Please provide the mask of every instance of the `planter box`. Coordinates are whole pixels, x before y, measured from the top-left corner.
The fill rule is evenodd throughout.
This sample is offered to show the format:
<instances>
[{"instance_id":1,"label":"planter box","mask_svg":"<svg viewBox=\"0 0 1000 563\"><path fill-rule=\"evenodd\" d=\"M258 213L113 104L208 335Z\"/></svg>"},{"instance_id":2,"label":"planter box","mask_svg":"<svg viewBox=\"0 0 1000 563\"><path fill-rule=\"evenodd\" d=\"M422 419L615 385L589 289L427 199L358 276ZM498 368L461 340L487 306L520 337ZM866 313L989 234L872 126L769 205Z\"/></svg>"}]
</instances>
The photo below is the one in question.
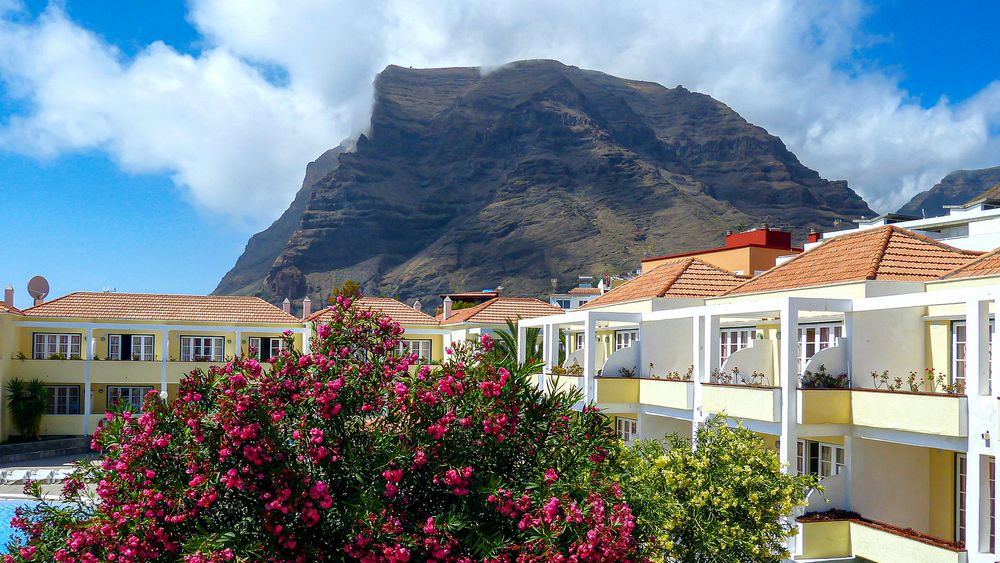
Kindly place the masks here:
<instances>
[{"instance_id":1,"label":"planter box","mask_svg":"<svg viewBox=\"0 0 1000 563\"><path fill-rule=\"evenodd\" d=\"M682 410L693 410L693 383L688 381L682 381L647 379L640 379L639 384L639 402L643 404Z\"/></svg>"},{"instance_id":2,"label":"planter box","mask_svg":"<svg viewBox=\"0 0 1000 563\"><path fill-rule=\"evenodd\" d=\"M781 421L781 407L780 388L766 388L735 385L703 383L703 408L705 412L716 413L723 413L734 418L742 418L773 422Z\"/></svg>"},{"instance_id":3,"label":"planter box","mask_svg":"<svg viewBox=\"0 0 1000 563\"><path fill-rule=\"evenodd\" d=\"M805 424L849 424L853 421L852 410L851 389L799 389L800 423Z\"/></svg>"},{"instance_id":4,"label":"planter box","mask_svg":"<svg viewBox=\"0 0 1000 563\"><path fill-rule=\"evenodd\" d=\"M960 395L954 395L854 389L851 393L851 409L854 424L873 428L882 428L944 436L963 437L968 436L968 416L967 397Z\"/></svg>"}]
</instances>

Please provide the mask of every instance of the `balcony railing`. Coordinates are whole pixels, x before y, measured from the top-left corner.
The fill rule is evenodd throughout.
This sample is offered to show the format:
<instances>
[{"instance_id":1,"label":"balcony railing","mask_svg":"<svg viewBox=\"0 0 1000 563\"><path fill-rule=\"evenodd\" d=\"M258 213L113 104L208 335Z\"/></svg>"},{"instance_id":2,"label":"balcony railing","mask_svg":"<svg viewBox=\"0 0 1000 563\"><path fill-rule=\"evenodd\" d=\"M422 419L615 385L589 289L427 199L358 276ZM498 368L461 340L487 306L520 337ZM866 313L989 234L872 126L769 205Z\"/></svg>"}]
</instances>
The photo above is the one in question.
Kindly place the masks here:
<instances>
[{"instance_id":1,"label":"balcony railing","mask_svg":"<svg viewBox=\"0 0 1000 563\"><path fill-rule=\"evenodd\" d=\"M967 397L963 395L932 393L918 393L903 391L891 391L871 389L852 389L851 394L851 410L853 424L867 427L898 430L945 436L964 437L968 435L968 408Z\"/></svg>"},{"instance_id":2,"label":"balcony railing","mask_svg":"<svg viewBox=\"0 0 1000 563\"><path fill-rule=\"evenodd\" d=\"M955 544L882 523L855 517L813 519L808 516L798 521L802 531L800 559L862 558L873 561L918 561L922 563L963 563L966 559L966 552Z\"/></svg>"},{"instance_id":3,"label":"balcony railing","mask_svg":"<svg viewBox=\"0 0 1000 563\"><path fill-rule=\"evenodd\" d=\"M640 401L640 380L634 378L612 377L596 377L597 399L598 406L602 406L606 408L609 405L628 405L634 408Z\"/></svg>"},{"instance_id":4,"label":"balcony railing","mask_svg":"<svg viewBox=\"0 0 1000 563\"><path fill-rule=\"evenodd\" d=\"M729 416L737 418L744 418L772 422L777 422L781 420L781 405L780 388L772 387L757 387L742 385L705 383L703 387L703 410L708 413L725 413Z\"/></svg>"},{"instance_id":5,"label":"balcony railing","mask_svg":"<svg viewBox=\"0 0 1000 563\"><path fill-rule=\"evenodd\" d=\"M641 404L680 410L692 410L694 405L693 381L642 378L639 382L639 400Z\"/></svg>"}]
</instances>

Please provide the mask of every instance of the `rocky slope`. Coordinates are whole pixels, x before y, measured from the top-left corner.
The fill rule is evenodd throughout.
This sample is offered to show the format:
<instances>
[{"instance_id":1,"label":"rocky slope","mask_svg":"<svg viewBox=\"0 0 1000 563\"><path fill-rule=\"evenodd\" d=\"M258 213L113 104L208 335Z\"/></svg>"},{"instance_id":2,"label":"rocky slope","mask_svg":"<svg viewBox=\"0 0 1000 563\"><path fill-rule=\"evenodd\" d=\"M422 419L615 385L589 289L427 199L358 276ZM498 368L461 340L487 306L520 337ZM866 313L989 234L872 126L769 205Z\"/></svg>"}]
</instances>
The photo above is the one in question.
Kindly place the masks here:
<instances>
[{"instance_id":1,"label":"rocky slope","mask_svg":"<svg viewBox=\"0 0 1000 563\"><path fill-rule=\"evenodd\" d=\"M1000 182L1000 166L993 168L984 168L980 170L957 170L946 176L932 188L916 195L896 212L916 217L946 215L944 205L957 205L967 202Z\"/></svg>"},{"instance_id":2,"label":"rocky slope","mask_svg":"<svg viewBox=\"0 0 1000 563\"><path fill-rule=\"evenodd\" d=\"M627 80L550 61L515 62L482 76L477 68L411 69L389 66L375 80L375 102L369 133L360 137L354 151L340 153L331 172L301 191L287 213L266 231L257 235L215 292L258 294L275 301L308 293L313 299L326 297L334 284L348 277L362 282L366 293L428 300L437 292L504 286L508 294L541 295L549 291L551 277L567 285L578 275L634 269L641 257L718 246L725 230L764 222L791 227L801 239L810 227L831 228L834 220L873 214L868 205L843 182L829 182L804 165L777 139L710 96L653 83Z\"/></svg>"}]
</instances>

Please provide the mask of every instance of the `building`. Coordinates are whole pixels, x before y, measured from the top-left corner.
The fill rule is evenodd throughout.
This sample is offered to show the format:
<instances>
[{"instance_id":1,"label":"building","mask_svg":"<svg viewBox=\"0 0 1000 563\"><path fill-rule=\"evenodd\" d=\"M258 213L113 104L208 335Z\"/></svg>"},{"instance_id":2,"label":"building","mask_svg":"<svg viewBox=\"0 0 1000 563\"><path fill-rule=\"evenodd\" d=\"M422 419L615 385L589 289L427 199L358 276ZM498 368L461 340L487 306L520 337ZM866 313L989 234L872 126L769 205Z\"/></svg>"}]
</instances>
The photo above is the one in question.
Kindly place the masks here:
<instances>
[{"instance_id":1,"label":"building","mask_svg":"<svg viewBox=\"0 0 1000 563\"><path fill-rule=\"evenodd\" d=\"M290 330L292 346L302 349L305 330L301 320L259 298L238 296L211 296L76 292L20 311L13 307L13 289L8 289L7 303L0 307L0 389L12 378L39 379L49 388L49 406L41 428L42 435L91 435L107 409L117 405L139 407L148 391L155 390L173 399L182 377L187 373L254 350L255 355L266 360L288 345L284 333ZM0 435L5 439L14 431L6 418L0 420Z\"/></svg>"},{"instance_id":2,"label":"building","mask_svg":"<svg viewBox=\"0 0 1000 563\"><path fill-rule=\"evenodd\" d=\"M497 297L470 308L452 310L450 301L446 299L444 303L444 310L437 318L441 328L448 330L449 334L446 338L447 345L456 342L479 339L482 334L493 335L497 329L507 330L507 321L517 324L523 320L560 313L561 309L536 298Z\"/></svg>"},{"instance_id":3,"label":"building","mask_svg":"<svg viewBox=\"0 0 1000 563\"><path fill-rule=\"evenodd\" d=\"M895 214L887 214L868 219L859 220L856 227L827 233L810 241L807 249L819 241L863 230L879 228L888 225L894 225L955 246L972 250L988 251L1000 247L1000 185L997 185L962 205L946 206L948 214L943 216L927 218L921 218Z\"/></svg>"},{"instance_id":4,"label":"building","mask_svg":"<svg viewBox=\"0 0 1000 563\"><path fill-rule=\"evenodd\" d=\"M726 233L724 247L642 259L642 272L646 273L665 262L686 257L696 257L705 262L737 274L751 276L767 270L774 266L778 258L803 252L801 248L792 247L791 232L769 228L765 226L744 232L736 233Z\"/></svg>"},{"instance_id":5,"label":"building","mask_svg":"<svg viewBox=\"0 0 1000 563\"><path fill-rule=\"evenodd\" d=\"M606 287L603 278L596 287L592 283L593 278L590 276L580 276L578 286L570 289L567 293L552 293L549 298L549 303L564 310L575 310L604 293ZM557 281L553 278L553 285Z\"/></svg>"},{"instance_id":6,"label":"building","mask_svg":"<svg viewBox=\"0 0 1000 563\"><path fill-rule=\"evenodd\" d=\"M997 336L993 328L1000 292L1000 251L986 253L960 249L895 225L867 228L827 238L807 251L750 279L705 283L681 264L671 264L672 272L657 268L576 311L522 321L519 332L535 326L543 330L547 374L539 374L540 387L575 387L612 417L623 439L654 438L676 432L688 436L705 417L723 414L757 432L790 471L820 475L827 492L808 496L809 506L795 517L801 533L789 545L796 559L820 561L854 557L873 561L996 562L996 460L1000 427L1000 355L991 354ZM555 369L560 336L567 331L583 333L582 345L571 357L582 367L579 376ZM707 296L691 296L667 283L675 274ZM605 358L601 332L614 334L615 346Z\"/></svg>"}]
</instances>

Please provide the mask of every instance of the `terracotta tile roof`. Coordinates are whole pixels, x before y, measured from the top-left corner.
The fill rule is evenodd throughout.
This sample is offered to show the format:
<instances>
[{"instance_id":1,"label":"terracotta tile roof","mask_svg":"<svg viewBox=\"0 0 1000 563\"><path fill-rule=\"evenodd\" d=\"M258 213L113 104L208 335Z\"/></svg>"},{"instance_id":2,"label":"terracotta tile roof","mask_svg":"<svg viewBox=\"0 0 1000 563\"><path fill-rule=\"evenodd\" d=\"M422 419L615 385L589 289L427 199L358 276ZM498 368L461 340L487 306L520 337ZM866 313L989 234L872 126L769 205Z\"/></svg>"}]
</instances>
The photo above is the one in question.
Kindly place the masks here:
<instances>
[{"instance_id":1,"label":"terracotta tile roof","mask_svg":"<svg viewBox=\"0 0 1000 563\"><path fill-rule=\"evenodd\" d=\"M956 279L1000 275L1000 248L998 248L981 256L941 276L941 279Z\"/></svg>"},{"instance_id":2,"label":"terracotta tile roof","mask_svg":"<svg viewBox=\"0 0 1000 563\"><path fill-rule=\"evenodd\" d=\"M673 298L696 298L717 296L741 284L746 278L698 259L689 257L668 261L645 273L624 283L601 296L585 304L580 308L592 308L614 304L662 297Z\"/></svg>"},{"instance_id":3,"label":"terracotta tile roof","mask_svg":"<svg viewBox=\"0 0 1000 563\"><path fill-rule=\"evenodd\" d=\"M594 287L587 288L581 287L576 287L569 290L568 295L600 295L601 293L600 288Z\"/></svg>"},{"instance_id":4,"label":"terracotta tile roof","mask_svg":"<svg viewBox=\"0 0 1000 563\"><path fill-rule=\"evenodd\" d=\"M15 307L7 305L0 300L0 312L9 313L13 313L20 314L22 310L20 310Z\"/></svg>"},{"instance_id":5,"label":"terracotta tile roof","mask_svg":"<svg viewBox=\"0 0 1000 563\"><path fill-rule=\"evenodd\" d=\"M968 263L982 253L961 250L893 225L889 225L827 239L819 245L759 275L727 293L731 295L819 286L845 282L874 280L929 281Z\"/></svg>"},{"instance_id":6,"label":"terracotta tile roof","mask_svg":"<svg viewBox=\"0 0 1000 563\"><path fill-rule=\"evenodd\" d=\"M562 309L535 298L498 297L473 307L454 311L449 319L440 321L442 325L451 325L465 322L481 324L504 324L507 320L516 321L520 319L524 319L564 313Z\"/></svg>"},{"instance_id":7,"label":"terracotta tile roof","mask_svg":"<svg viewBox=\"0 0 1000 563\"><path fill-rule=\"evenodd\" d=\"M353 302L351 306L380 313L391 318L402 325L437 325L438 321L433 317L425 313L416 310L393 298L375 297L362 297ZM332 307L328 307L310 315L306 320L312 322L329 320L332 313Z\"/></svg>"},{"instance_id":8,"label":"terracotta tile roof","mask_svg":"<svg viewBox=\"0 0 1000 563\"><path fill-rule=\"evenodd\" d=\"M260 298L247 296L217 296L150 294L107 292L76 292L24 310L24 315L38 317L57 317L128 320L202 321L237 323L287 323L301 324L300 320Z\"/></svg>"}]
</instances>

